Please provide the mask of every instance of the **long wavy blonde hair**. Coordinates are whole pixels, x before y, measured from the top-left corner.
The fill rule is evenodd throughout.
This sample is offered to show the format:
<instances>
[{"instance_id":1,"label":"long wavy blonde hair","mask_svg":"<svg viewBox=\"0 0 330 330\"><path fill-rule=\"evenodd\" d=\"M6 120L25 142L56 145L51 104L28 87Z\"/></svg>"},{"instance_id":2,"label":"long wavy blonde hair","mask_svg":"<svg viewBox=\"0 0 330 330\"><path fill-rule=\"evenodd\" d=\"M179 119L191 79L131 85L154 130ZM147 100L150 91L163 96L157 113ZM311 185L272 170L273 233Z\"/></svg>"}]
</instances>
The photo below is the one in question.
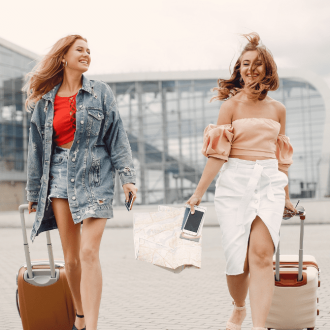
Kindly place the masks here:
<instances>
[{"instance_id":1,"label":"long wavy blonde hair","mask_svg":"<svg viewBox=\"0 0 330 330\"><path fill-rule=\"evenodd\" d=\"M265 77L260 81L253 82L246 86L249 90L253 98L257 98L259 100L263 100L267 95L268 91L273 91L279 88L279 79L276 64L270 51L263 45L259 45L260 37L257 33L254 32L249 34L242 34L249 42L244 48L235 64L234 69L229 79L218 79L218 87L213 88L212 91L218 91L217 95L213 97L210 101L217 100L225 100L239 93L244 87L244 82L241 78L240 69L242 56L247 52L257 50L259 54L259 58L265 65Z\"/></svg>"},{"instance_id":2,"label":"long wavy blonde hair","mask_svg":"<svg viewBox=\"0 0 330 330\"><path fill-rule=\"evenodd\" d=\"M27 93L27 98L25 104L26 110L29 112L33 111L37 102L41 99L43 95L47 93L63 80L64 66L62 61L64 56L77 39L81 39L87 42L86 39L79 35L69 35L69 36L62 38L55 43L51 49L33 69L33 70L26 75L27 81L22 90Z\"/></svg>"}]
</instances>

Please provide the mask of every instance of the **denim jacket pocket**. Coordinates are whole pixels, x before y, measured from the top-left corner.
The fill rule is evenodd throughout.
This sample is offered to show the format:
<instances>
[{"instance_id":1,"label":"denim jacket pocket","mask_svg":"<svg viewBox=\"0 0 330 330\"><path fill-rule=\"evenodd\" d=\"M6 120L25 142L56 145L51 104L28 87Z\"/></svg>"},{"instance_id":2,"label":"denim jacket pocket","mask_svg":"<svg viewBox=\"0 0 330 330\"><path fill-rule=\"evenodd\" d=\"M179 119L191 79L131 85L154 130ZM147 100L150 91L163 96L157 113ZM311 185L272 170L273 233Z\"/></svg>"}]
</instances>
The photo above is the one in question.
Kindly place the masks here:
<instances>
[{"instance_id":1,"label":"denim jacket pocket","mask_svg":"<svg viewBox=\"0 0 330 330\"><path fill-rule=\"evenodd\" d=\"M97 136L98 136L100 131L102 120L104 119L104 115L102 110L93 108L94 109L88 108L87 107L88 115L88 128L89 128L92 135Z\"/></svg>"}]
</instances>

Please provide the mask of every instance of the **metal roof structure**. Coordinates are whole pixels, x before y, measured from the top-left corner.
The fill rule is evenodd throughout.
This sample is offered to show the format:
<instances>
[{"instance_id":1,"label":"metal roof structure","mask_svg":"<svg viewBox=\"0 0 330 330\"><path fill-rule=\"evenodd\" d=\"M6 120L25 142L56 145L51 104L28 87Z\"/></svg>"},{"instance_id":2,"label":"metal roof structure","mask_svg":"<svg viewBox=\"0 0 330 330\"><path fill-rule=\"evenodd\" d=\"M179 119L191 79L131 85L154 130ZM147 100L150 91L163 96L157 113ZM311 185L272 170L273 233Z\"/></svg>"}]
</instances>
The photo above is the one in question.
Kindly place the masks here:
<instances>
[{"instance_id":1,"label":"metal roof structure","mask_svg":"<svg viewBox=\"0 0 330 330\"><path fill-rule=\"evenodd\" d=\"M0 37L0 45L1 45L15 52L25 56L32 59L36 60L40 60L41 58L41 56L37 55L37 54L30 51L11 42Z\"/></svg>"}]
</instances>

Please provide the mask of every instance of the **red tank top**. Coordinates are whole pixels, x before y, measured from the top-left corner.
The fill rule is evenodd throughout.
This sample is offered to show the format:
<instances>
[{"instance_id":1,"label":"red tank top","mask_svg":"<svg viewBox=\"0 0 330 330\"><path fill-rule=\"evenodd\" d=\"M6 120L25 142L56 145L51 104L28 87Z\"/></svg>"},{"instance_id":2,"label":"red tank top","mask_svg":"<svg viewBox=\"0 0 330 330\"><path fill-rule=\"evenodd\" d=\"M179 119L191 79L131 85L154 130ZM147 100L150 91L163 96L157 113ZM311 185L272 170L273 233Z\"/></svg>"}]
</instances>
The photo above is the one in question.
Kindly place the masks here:
<instances>
[{"instance_id":1,"label":"red tank top","mask_svg":"<svg viewBox=\"0 0 330 330\"><path fill-rule=\"evenodd\" d=\"M60 97L57 95L55 96L54 107L54 112L53 125L54 133L53 138L55 143L59 146L67 143L74 140L74 136L76 129L76 94L70 97Z\"/></svg>"}]
</instances>

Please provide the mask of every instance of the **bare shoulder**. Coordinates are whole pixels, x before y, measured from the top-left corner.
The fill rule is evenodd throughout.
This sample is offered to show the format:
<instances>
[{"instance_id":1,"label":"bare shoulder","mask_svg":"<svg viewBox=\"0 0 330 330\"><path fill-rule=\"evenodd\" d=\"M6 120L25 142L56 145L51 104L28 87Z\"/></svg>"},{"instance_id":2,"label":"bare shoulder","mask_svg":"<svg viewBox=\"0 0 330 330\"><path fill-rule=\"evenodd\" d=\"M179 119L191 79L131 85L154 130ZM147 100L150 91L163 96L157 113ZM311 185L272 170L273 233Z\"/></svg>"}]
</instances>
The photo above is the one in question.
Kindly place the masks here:
<instances>
[{"instance_id":1,"label":"bare shoulder","mask_svg":"<svg viewBox=\"0 0 330 330\"><path fill-rule=\"evenodd\" d=\"M267 97L269 104L272 106L276 113L279 118L287 116L286 115L286 107L280 102L270 97Z\"/></svg>"},{"instance_id":2,"label":"bare shoulder","mask_svg":"<svg viewBox=\"0 0 330 330\"><path fill-rule=\"evenodd\" d=\"M233 110L235 107L235 105L231 98L222 103L220 109L217 123L218 125L231 124L232 120Z\"/></svg>"},{"instance_id":3,"label":"bare shoulder","mask_svg":"<svg viewBox=\"0 0 330 330\"><path fill-rule=\"evenodd\" d=\"M222 105L221 103L220 111L225 112L229 112L231 111L234 104L233 100L231 99L227 99L229 100L223 101Z\"/></svg>"},{"instance_id":4,"label":"bare shoulder","mask_svg":"<svg viewBox=\"0 0 330 330\"><path fill-rule=\"evenodd\" d=\"M223 102L223 104L221 106L220 110L231 114L231 116L234 112L236 108L240 106L242 102L235 96Z\"/></svg>"}]
</instances>

